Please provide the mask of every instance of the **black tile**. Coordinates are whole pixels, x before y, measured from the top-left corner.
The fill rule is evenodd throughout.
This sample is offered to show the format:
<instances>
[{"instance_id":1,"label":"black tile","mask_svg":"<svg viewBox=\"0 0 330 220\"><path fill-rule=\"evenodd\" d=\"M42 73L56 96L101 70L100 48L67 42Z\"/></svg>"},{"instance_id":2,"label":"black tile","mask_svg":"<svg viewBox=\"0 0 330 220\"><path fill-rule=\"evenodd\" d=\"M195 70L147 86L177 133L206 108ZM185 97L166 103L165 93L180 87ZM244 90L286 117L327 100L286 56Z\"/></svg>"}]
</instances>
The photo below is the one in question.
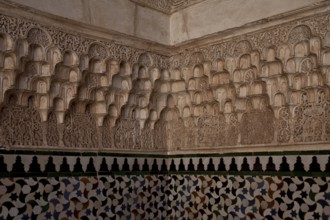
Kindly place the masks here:
<instances>
[{"instance_id":1,"label":"black tile","mask_svg":"<svg viewBox=\"0 0 330 220\"><path fill-rule=\"evenodd\" d=\"M270 157L268 158L268 162L266 166L266 170L264 171L271 172L276 172L276 167L274 163L273 164L273 159L274 158Z\"/></svg>"},{"instance_id":2,"label":"black tile","mask_svg":"<svg viewBox=\"0 0 330 220\"><path fill-rule=\"evenodd\" d=\"M187 171L195 171L194 164L192 159L190 159L189 162Z\"/></svg>"},{"instance_id":3,"label":"black tile","mask_svg":"<svg viewBox=\"0 0 330 220\"><path fill-rule=\"evenodd\" d=\"M178 171L185 171L185 166L183 162L183 159L180 159L180 162Z\"/></svg>"},{"instance_id":4,"label":"black tile","mask_svg":"<svg viewBox=\"0 0 330 220\"><path fill-rule=\"evenodd\" d=\"M325 172L330 172L330 155L328 158L328 161L326 165Z\"/></svg>"},{"instance_id":5,"label":"black tile","mask_svg":"<svg viewBox=\"0 0 330 220\"><path fill-rule=\"evenodd\" d=\"M290 172L290 167L288 163L287 164L287 159L284 155L282 158L282 164L281 162L279 171L282 172Z\"/></svg>"},{"instance_id":6,"label":"black tile","mask_svg":"<svg viewBox=\"0 0 330 220\"><path fill-rule=\"evenodd\" d=\"M99 171L102 172L109 172L108 163L107 165L106 160L103 156L102 162L101 162Z\"/></svg>"},{"instance_id":7,"label":"black tile","mask_svg":"<svg viewBox=\"0 0 330 220\"><path fill-rule=\"evenodd\" d=\"M83 173L84 172L82 167L81 160L79 157L77 159L76 157L76 162L74 166L73 172L78 173Z\"/></svg>"},{"instance_id":8,"label":"black tile","mask_svg":"<svg viewBox=\"0 0 330 220\"><path fill-rule=\"evenodd\" d=\"M13 165L12 170L11 172L13 176L23 176L25 173L24 165L21 161L21 157L19 156L17 156L14 164Z\"/></svg>"},{"instance_id":9,"label":"black tile","mask_svg":"<svg viewBox=\"0 0 330 220\"><path fill-rule=\"evenodd\" d=\"M119 164L117 162L117 158L114 158L113 164L112 164L111 168L111 172L114 172L112 171L117 172L119 171Z\"/></svg>"},{"instance_id":10,"label":"black tile","mask_svg":"<svg viewBox=\"0 0 330 220\"><path fill-rule=\"evenodd\" d=\"M68 163L67 162L67 158L65 157L63 157L62 164L60 166L60 172L66 173L70 173L71 171L70 172L70 167Z\"/></svg>"},{"instance_id":11,"label":"black tile","mask_svg":"<svg viewBox=\"0 0 330 220\"><path fill-rule=\"evenodd\" d=\"M44 172L48 173L51 172L56 172L56 167L53 161L53 157L51 156L49 156L48 159L48 161L46 165L45 164L45 168Z\"/></svg>"},{"instance_id":12,"label":"black tile","mask_svg":"<svg viewBox=\"0 0 330 220\"><path fill-rule=\"evenodd\" d=\"M133 166L132 171L140 171L139 162L138 164L138 160L139 159L135 158Z\"/></svg>"},{"instance_id":13,"label":"black tile","mask_svg":"<svg viewBox=\"0 0 330 220\"><path fill-rule=\"evenodd\" d=\"M244 172L248 171L251 171L249 165L247 161L247 159L245 156L243 159L243 162L241 166L241 171L246 171Z\"/></svg>"},{"instance_id":14,"label":"black tile","mask_svg":"<svg viewBox=\"0 0 330 220\"><path fill-rule=\"evenodd\" d=\"M202 159L201 157L199 160L199 164L197 166L197 170L200 171L205 171L204 166Z\"/></svg>"},{"instance_id":15,"label":"black tile","mask_svg":"<svg viewBox=\"0 0 330 220\"><path fill-rule=\"evenodd\" d=\"M126 171L124 172L130 171L130 170L127 158L125 158L124 161L124 163L122 167L122 171Z\"/></svg>"},{"instance_id":16,"label":"black tile","mask_svg":"<svg viewBox=\"0 0 330 220\"><path fill-rule=\"evenodd\" d=\"M215 171L215 167L213 163L213 159L211 157L209 160L209 163L207 167L207 171Z\"/></svg>"},{"instance_id":17,"label":"black tile","mask_svg":"<svg viewBox=\"0 0 330 220\"><path fill-rule=\"evenodd\" d=\"M262 166L262 164L260 162L260 158L258 157L257 156L255 162L253 166L253 171L263 171Z\"/></svg>"},{"instance_id":18,"label":"black tile","mask_svg":"<svg viewBox=\"0 0 330 220\"><path fill-rule=\"evenodd\" d=\"M144 172L149 171L149 169L148 160L146 159L145 158L144 163L142 169L142 171L146 171Z\"/></svg>"},{"instance_id":19,"label":"black tile","mask_svg":"<svg viewBox=\"0 0 330 220\"><path fill-rule=\"evenodd\" d=\"M294 170L292 171L297 172L305 172L304 165L302 162L302 161L300 156L298 156L296 160L296 163L294 165Z\"/></svg>"},{"instance_id":20,"label":"black tile","mask_svg":"<svg viewBox=\"0 0 330 220\"><path fill-rule=\"evenodd\" d=\"M94 161L92 157L90 157L89 162L87 165L86 172L89 173L96 173L96 170L94 165Z\"/></svg>"},{"instance_id":21,"label":"black tile","mask_svg":"<svg viewBox=\"0 0 330 220\"><path fill-rule=\"evenodd\" d=\"M235 161L235 158L232 158L229 171L238 171L237 165Z\"/></svg>"},{"instance_id":22,"label":"black tile","mask_svg":"<svg viewBox=\"0 0 330 220\"><path fill-rule=\"evenodd\" d=\"M220 162L218 166L218 171L227 171L226 168L223 158L222 159L221 157Z\"/></svg>"},{"instance_id":23,"label":"black tile","mask_svg":"<svg viewBox=\"0 0 330 220\"><path fill-rule=\"evenodd\" d=\"M167 167L165 158L164 160L163 158L161 168L161 172L167 172Z\"/></svg>"},{"instance_id":24,"label":"black tile","mask_svg":"<svg viewBox=\"0 0 330 220\"><path fill-rule=\"evenodd\" d=\"M159 173L159 171L157 161L158 160L154 159L152 166L151 172L154 173Z\"/></svg>"},{"instance_id":25,"label":"black tile","mask_svg":"<svg viewBox=\"0 0 330 220\"><path fill-rule=\"evenodd\" d=\"M41 170L39 162L38 164L38 160L37 156L34 156L32 160L32 163L30 164L28 172L31 173L40 174L42 173Z\"/></svg>"},{"instance_id":26,"label":"black tile","mask_svg":"<svg viewBox=\"0 0 330 220\"><path fill-rule=\"evenodd\" d=\"M4 162L4 158L1 154L0 156L0 173L8 173L7 166L8 165Z\"/></svg>"},{"instance_id":27,"label":"black tile","mask_svg":"<svg viewBox=\"0 0 330 220\"><path fill-rule=\"evenodd\" d=\"M317 158L316 156L313 156L312 160L312 164L311 162L309 169L309 172L321 172L320 164L318 163Z\"/></svg>"},{"instance_id":28,"label":"black tile","mask_svg":"<svg viewBox=\"0 0 330 220\"><path fill-rule=\"evenodd\" d=\"M176 169L176 166L174 162L174 158L173 160L172 158L170 166L170 171L174 172L178 171ZM329 167L330 167L330 166L329 165Z\"/></svg>"}]
</instances>

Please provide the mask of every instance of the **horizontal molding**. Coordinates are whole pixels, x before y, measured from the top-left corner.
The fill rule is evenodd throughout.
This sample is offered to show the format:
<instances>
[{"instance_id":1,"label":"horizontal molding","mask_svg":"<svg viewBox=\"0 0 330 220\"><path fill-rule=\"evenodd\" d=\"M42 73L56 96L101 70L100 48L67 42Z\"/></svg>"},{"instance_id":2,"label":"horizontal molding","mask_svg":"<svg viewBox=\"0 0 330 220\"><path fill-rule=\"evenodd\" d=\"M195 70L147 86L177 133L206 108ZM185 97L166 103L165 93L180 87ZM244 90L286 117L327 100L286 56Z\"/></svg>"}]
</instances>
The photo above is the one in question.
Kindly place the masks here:
<instances>
[{"instance_id":1,"label":"horizontal molding","mask_svg":"<svg viewBox=\"0 0 330 220\"><path fill-rule=\"evenodd\" d=\"M242 153L237 155L233 154L176 155L170 155L166 156L156 155L128 154L107 154L52 152L47 151L43 152L39 151L0 151L0 177L4 178L11 177L51 177L74 176L134 175L189 175L252 176L314 176L325 177L330 176L330 151L282 152L275 152L246 154Z\"/></svg>"},{"instance_id":2,"label":"horizontal molding","mask_svg":"<svg viewBox=\"0 0 330 220\"><path fill-rule=\"evenodd\" d=\"M44 155L71 156L98 156L123 157L150 158L188 158L223 157L227 157L258 156L275 156L298 155L326 155L330 154L330 149L324 150L307 150L285 151L267 151L245 152L247 151L224 153L197 153L175 154L165 154L163 155L158 153L140 152L139 153L130 151L129 153L122 152L110 152L98 151L100 152L92 151L81 151L82 149L75 151L59 151L48 149L39 150L35 150L9 149L11 150L0 149L0 155L10 154L29 155Z\"/></svg>"},{"instance_id":3,"label":"horizontal molding","mask_svg":"<svg viewBox=\"0 0 330 220\"><path fill-rule=\"evenodd\" d=\"M191 148L174 150L174 151L164 149L150 150L146 151L145 149L120 149L98 148L82 148L42 146L1 146L0 151L7 152L23 151L34 152L50 152L67 154L79 152L83 152L89 154L119 155L139 155L155 157L168 157L177 156L181 157L196 155L252 155L259 154L266 155L280 153L292 152L328 152L330 149L330 142L311 142L309 143L281 144L268 145L264 144L258 145L249 145L229 146L225 146L210 148ZM311 151L311 147L314 149Z\"/></svg>"}]
</instances>

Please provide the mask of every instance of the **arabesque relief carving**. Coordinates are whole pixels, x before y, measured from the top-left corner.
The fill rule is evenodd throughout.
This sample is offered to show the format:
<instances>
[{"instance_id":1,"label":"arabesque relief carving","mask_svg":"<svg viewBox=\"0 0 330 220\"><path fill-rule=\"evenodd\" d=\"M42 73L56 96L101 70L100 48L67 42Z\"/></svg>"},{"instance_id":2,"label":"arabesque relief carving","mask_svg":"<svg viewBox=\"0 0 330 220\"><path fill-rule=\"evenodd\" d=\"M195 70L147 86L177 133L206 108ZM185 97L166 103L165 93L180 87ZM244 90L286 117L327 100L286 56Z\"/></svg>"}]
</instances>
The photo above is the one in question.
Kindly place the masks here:
<instances>
[{"instance_id":1,"label":"arabesque relief carving","mask_svg":"<svg viewBox=\"0 0 330 220\"><path fill-rule=\"evenodd\" d=\"M20 145L35 146L39 146L43 144L43 131L40 117L39 113L33 106L33 101L31 97L27 100L27 106L20 106L15 103L16 102L15 97L11 96L8 105L2 109L1 114L1 122L2 140L3 144L8 145Z\"/></svg>"},{"instance_id":2,"label":"arabesque relief carving","mask_svg":"<svg viewBox=\"0 0 330 220\"><path fill-rule=\"evenodd\" d=\"M240 36L195 48L185 50L169 57L152 52L130 47L111 41L92 39L79 34L52 27L47 27L25 19L0 15L0 91L1 115L0 130L1 144L8 147L15 146L26 146L103 149L108 150L141 150L145 151L211 149L233 146L245 146L328 142L330 138L329 98L330 74L330 32L329 13L327 12Z\"/></svg>"}]
</instances>

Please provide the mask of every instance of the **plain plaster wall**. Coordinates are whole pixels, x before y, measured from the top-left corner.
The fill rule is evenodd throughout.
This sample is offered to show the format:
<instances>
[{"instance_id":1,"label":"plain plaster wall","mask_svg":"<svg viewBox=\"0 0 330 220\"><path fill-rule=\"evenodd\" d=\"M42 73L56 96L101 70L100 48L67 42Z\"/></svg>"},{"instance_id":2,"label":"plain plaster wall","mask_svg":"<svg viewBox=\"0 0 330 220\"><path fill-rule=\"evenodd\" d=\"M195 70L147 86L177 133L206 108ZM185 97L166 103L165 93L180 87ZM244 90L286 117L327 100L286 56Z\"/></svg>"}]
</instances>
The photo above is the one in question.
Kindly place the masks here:
<instances>
[{"instance_id":1,"label":"plain plaster wall","mask_svg":"<svg viewBox=\"0 0 330 220\"><path fill-rule=\"evenodd\" d=\"M228 29L241 26L247 23L255 21L292 10L300 8L321 1L319 0L208 0L174 13L170 18L170 41L172 45L197 38Z\"/></svg>"},{"instance_id":2,"label":"plain plaster wall","mask_svg":"<svg viewBox=\"0 0 330 220\"><path fill-rule=\"evenodd\" d=\"M111 30L149 40L166 45L173 45L222 31L228 29L241 26L247 23L255 21L302 7L321 1L322 0L221 0L207 0L184 9L169 15L160 12L146 7L140 6L128 0L7 0L66 18Z\"/></svg>"},{"instance_id":3,"label":"plain plaster wall","mask_svg":"<svg viewBox=\"0 0 330 220\"><path fill-rule=\"evenodd\" d=\"M170 16L166 14L140 6L128 0L7 0L26 6L56 15L62 17L104 28L110 30L119 32L167 45L169 44Z\"/></svg>"},{"instance_id":4,"label":"plain plaster wall","mask_svg":"<svg viewBox=\"0 0 330 220\"><path fill-rule=\"evenodd\" d=\"M170 19L169 15L166 15L160 12L147 8L139 6L137 6L137 13L135 27L136 27L135 36L154 41L168 45L169 45L170 41Z\"/></svg>"}]
</instances>

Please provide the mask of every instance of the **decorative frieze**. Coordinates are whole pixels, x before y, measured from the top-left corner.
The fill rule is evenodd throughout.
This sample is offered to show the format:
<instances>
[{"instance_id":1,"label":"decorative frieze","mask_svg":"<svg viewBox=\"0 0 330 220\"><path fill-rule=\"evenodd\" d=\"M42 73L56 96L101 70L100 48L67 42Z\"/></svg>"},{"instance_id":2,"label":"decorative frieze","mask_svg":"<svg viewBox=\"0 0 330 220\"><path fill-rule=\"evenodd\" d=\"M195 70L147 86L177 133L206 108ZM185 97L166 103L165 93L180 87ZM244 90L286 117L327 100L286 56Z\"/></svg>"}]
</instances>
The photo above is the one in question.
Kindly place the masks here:
<instances>
[{"instance_id":1,"label":"decorative frieze","mask_svg":"<svg viewBox=\"0 0 330 220\"><path fill-rule=\"evenodd\" d=\"M261 54L265 48L272 47L279 47L283 44L287 43L292 46L297 43L304 40L309 40L313 37L317 36L322 39L324 38L329 30L329 12L281 24L258 31L236 36L236 37L224 40L220 40L219 42L208 45L186 49L171 57L171 68L178 68L183 66L187 66L200 63L200 60L206 60L214 62L218 59L226 57L233 57L252 52L252 50L256 50ZM195 57L198 54L199 59Z\"/></svg>"},{"instance_id":2,"label":"decorative frieze","mask_svg":"<svg viewBox=\"0 0 330 220\"><path fill-rule=\"evenodd\" d=\"M88 54L91 58L97 54L104 58L102 59L109 58L119 61L125 60L130 62L132 64L137 62L140 55L147 51L119 44L113 41L107 41L89 38L84 36L80 33L66 30L51 26L46 26L23 18L7 16L8 15L0 14L0 32L9 36L13 43L19 39L26 39L29 44L36 44L47 47L51 45L57 47L63 53L70 50L75 52L78 55ZM162 68L167 68L169 64L168 65L167 57L160 55L151 53L150 55L154 60L155 66L159 66Z\"/></svg>"}]
</instances>

